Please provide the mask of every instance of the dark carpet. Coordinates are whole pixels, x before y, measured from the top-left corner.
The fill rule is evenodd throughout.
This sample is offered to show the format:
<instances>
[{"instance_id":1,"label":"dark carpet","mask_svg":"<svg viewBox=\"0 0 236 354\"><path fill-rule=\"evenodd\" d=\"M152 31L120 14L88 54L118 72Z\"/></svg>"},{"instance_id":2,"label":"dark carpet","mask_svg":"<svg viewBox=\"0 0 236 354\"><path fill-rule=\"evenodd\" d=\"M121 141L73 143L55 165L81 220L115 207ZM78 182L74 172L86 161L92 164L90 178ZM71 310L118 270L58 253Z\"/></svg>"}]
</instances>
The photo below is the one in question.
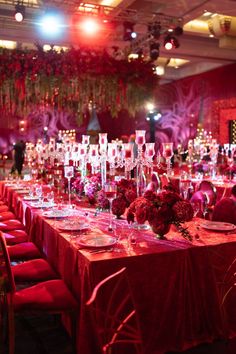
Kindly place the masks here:
<instances>
[{"instance_id":1,"label":"dark carpet","mask_svg":"<svg viewBox=\"0 0 236 354\"><path fill-rule=\"evenodd\" d=\"M15 354L73 354L76 352L72 346L72 342L69 336L62 325L59 316L52 316L46 315L38 317L34 316L16 316L15 321L16 331L15 350ZM6 345L5 347L4 354L8 354L8 349Z\"/></svg>"},{"instance_id":2,"label":"dark carpet","mask_svg":"<svg viewBox=\"0 0 236 354\"><path fill-rule=\"evenodd\" d=\"M75 354L75 350L72 345L72 341L62 325L59 316L50 316L47 315L38 317L32 316L16 316L16 346L15 354ZM236 338L229 341L216 341L210 344L203 344L182 352L169 352L165 354L176 354L180 353L185 354L236 354ZM7 347L2 354L8 354ZM81 354L87 354L85 353L78 353Z\"/></svg>"}]
</instances>

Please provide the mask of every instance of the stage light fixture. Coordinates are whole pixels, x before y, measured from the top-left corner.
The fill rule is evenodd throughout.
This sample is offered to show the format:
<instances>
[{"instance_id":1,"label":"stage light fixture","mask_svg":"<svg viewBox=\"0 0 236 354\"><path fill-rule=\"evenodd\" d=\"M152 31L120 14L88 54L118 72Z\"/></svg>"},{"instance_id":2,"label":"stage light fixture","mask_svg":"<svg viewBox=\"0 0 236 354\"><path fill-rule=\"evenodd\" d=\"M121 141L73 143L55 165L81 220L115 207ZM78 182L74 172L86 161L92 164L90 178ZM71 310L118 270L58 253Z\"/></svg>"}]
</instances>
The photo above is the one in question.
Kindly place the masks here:
<instances>
[{"instance_id":1,"label":"stage light fixture","mask_svg":"<svg viewBox=\"0 0 236 354\"><path fill-rule=\"evenodd\" d=\"M63 30L65 26L63 22L63 19L59 12L49 11L47 12L46 12L44 16L43 16L38 24L40 27L41 32L48 37L55 37L60 35Z\"/></svg>"},{"instance_id":2,"label":"stage light fixture","mask_svg":"<svg viewBox=\"0 0 236 354\"><path fill-rule=\"evenodd\" d=\"M164 39L164 46L166 50L172 50L174 48L178 48L180 46L179 42L176 37L173 36L168 34Z\"/></svg>"},{"instance_id":3,"label":"stage light fixture","mask_svg":"<svg viewBox=\"0 0 236 354\"><path fill-rule=\"evenodd\" d=\"M183 28L179 26L177 26L174 30L174 35L179 36L183 34Z\"/></svg>"},{"instance_id":4,"label":"stage light fixture","mask_svg":"<svg viewBox=\"0 0 236 354\"><path fill-rule=\"evenodd\" d=\"M15 12L14 17L17 22L22 22L24 20L25 14L25 6L23 4L17 3L19 4L16 4L15 8Z\"/></svg>"},{"instance_id":5,"label":"stage light fixture","mask_svg":"<svg viewBox=\"0 0 236 354\"><path fill-rule=\"evenodd\" d=\"M153 61L158 59L159 55L159 53L160 43L154 42L150 44L150 59L153 60Z\"/></svg>"},{"instance_id":6,"label":"stage light fixture","mask_svg":"<svg viewBox=\"0 0 236 354\"><path fill-rule=\"evenodd\" d=\"M90 35L94 35L96 33L100 30L100 27L98 21L95 20L97 19L91 18L87 18L82 21L81 23L81 27L86 34Z\"/></svg>"},{"instance_id":7,"label":"stage light fixture","mask_svg":"<svg viewBox=\"0 0 236 354\"><path fill-rule=\"evenodd\" d=\"M137 37L137 33L134 30L134 23L128 22L124 22L123 25L124 29L123 38L124 41L131 41Z\"/></svg>"}]
</instances>

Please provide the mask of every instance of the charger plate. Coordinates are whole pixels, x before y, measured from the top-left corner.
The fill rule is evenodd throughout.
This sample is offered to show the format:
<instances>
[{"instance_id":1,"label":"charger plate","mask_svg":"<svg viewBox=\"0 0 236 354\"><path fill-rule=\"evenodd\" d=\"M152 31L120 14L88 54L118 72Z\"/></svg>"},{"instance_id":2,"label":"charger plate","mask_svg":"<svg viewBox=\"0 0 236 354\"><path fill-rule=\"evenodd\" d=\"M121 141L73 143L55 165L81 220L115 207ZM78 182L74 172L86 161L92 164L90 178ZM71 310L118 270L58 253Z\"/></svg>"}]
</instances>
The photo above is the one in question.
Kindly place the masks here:
<instances>
[{"instance_id":1,"label":"charger plate","mask_svg":"<svg viewBox=\"0 0 236 354\"><path fill-rule=\"evenodd\" d=\"M89 225L85 223L81 223L77 222L73 224L68 223L60 222L58 226L57 224L58 229L62 230L63 231L79 231L84 230L89 228Z\"/></svg>"},{"instance_id":2,"label":"charger plate","mask_svg":"<svg viewBox=\"0 0 236 354\"><path fill-rule=\"evenodd\" d=\"M39 199L37 196L33 196L27 195L26 196L25 195L23 199L27 201L35 201Z\"/></svg>"},{"instance_id":3,"label":"charger plate","mask_svg":"<svg viewBox=\"0 0 236 354\"><path fill-rule=\"evenodd\" d=\"M43 212L42 216L48 218L64 218L69 216L69 215L68 211L64 210L53 209L55 210L51 210Z\"/></svg>"},{"instance_id":4,"label":"charger plate","mask_svg":"<svg viewBox=\"0 0 236 354\"><path fill-rule=\"evenodd\" d=\"M90 235L85 235L81 237L80 238L77 242L78 245L82 247L91 248L99 248L110 247L114 245L117 241L116 238L113 237L109 235L97 235L94 234Z\"/></svg>"},{"instance_id":5,"label":"charger plate","mask_svg":"<svg viewBox=\"0 0 236 354\"><path fill-rule=\"evenodd\" d=\"M45 208L50 208L56 206L56 204L55 203L47 202L40 203L36 202L33 202L29 203L31 207L38 209Z\"/></svg>"},{"instance_id":6,"label":"charger plate","mask_svg":"<svg viewBox=\"0 0 236 354\"><path fill-rule=\"evenodd\" d=\"M236 225L230 223L214 221L205 221L200 224L201 227L209 230L216 231L231 231L235 230L236 232Z\"/></svg>"}]
</instances>

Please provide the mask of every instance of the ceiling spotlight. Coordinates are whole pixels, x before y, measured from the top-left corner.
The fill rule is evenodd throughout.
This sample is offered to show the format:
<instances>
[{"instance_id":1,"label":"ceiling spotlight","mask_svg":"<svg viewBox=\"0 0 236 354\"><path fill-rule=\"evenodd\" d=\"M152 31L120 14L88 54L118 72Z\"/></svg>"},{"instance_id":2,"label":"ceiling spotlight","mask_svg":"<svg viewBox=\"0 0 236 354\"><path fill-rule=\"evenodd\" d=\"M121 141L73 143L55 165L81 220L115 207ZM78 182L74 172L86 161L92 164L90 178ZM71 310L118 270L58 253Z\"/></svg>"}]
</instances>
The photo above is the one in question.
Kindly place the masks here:
<instances>
[{"instance_id":1,"label":"ceiling spotlight","mask_svg":"<svg viewBox=\"0 0 236 354\"><path fill-rule=\"evenodd\" d=\"M153 60L153 61L158 59L159 55L159 53L160 43L154 42L150 44L150 59Z\"/></svg>"},{"instance_id":2,"label":"ceiling spotlight","mask_svg":"<svg viewBox=\"0 0 236 354\"><path fill-rule=\"evenodd\" d=\"M16 4L15 8L15 12L14 17L17 22L22 22L24 20L25 14L25 6L22 4L18 4L20 3Z\"/></svg>"},{"instance_id":3,"label":"ceiling spotlight","mask_svg":"<svg viewBox=\"0 0 236 354\"><path fill-rule=\"evenodd\" d=\"M65 26L64 25L63 19L61 15L58 12L49 10L51 11L47 11L44 15L40 20L38 24L41 32L42 32L42 34L47 36L48 37L55 37L61 35L62 32Z\"/></svg>"},{"instance_id":4,"label":"ceiling spotlight","mask_svg":"<svg viewBox=\"0 0 236 354\"><path fill-rule=\"evenodd\" d=\"M174 30L174 34L177 36L179 36L183 34L183 28L179 26L177 26Z\"/></svg>"},{"instance_id":5,"label":"ceiling spotlight","mask_svg":"<svg viewBox=\"0 0 236 354\"><path fill-rule=\"evenodd\" d=\"M178 48L180 46L179 42L176 37L169 35L167 35L164 39L164 46L166 50L170 50L174 48Z\"/></svg>"},{"instance_id":6,"label":"ceiling spotlight","mask_svg":"<svg viewBox=\"0 0 236 354\"><path fill-rule=\"evenodd\" d=\"M130 41L136 38L137 37L137 33L134 30L134 24L130 22L124 22L123 25L124 29L123 40L126 41Z\"/></svg>"}]
</instances>

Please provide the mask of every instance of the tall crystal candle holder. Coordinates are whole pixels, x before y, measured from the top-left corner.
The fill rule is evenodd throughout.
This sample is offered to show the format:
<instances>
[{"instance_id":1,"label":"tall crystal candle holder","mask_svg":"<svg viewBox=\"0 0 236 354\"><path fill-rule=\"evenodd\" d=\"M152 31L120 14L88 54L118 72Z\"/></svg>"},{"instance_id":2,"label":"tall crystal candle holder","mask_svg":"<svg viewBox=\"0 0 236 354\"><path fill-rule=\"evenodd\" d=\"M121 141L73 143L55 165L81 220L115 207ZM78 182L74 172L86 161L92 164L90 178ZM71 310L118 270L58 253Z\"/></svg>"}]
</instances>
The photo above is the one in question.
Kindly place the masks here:
<instances>
[{"instance_id":1,"label":"tall crystal candle holder","mask_svg":"<svg viewBox=\"0 0 236 354\"><path fill-rule=\"evenodd\" d=\"M87 162L88 158L87 151L87 145L82 143L80 144L79 145L79 152L80 162L79 162L81 173L81 177L83 180L86 176L87 172Z\"/></svg>"},{"instance_id":2,"label":"tall crystal candle holder","mask_svg":"<svg viewBox=\"0 0 236 354\"><path fill-rule=\"evenodd\" d=\"M86 144L84 145L88 146L90 142L90 136L88 135L82 135L82 144Z\"/></svg>"},{"instance_id":3,"label":"tall crystal candle holder","mask_svg":"<svg viewBox=\"0 0 236 354\"><path fill-rule=\"evenodd\" d=\"M153 158L155 154L155 143L146 143L145 158L147 165L150 170L150 175L152 174L153 170Z\"/></svg>"},{"instance_id":4,"label":"tall crystal candle holder","mask_svg":"<svg viewBox=\"0 0 236 354\"><path fill-rule=\"evenodd\" d=\"M100 155L101 173L101 180L102 188L103 188L106 182L106 171L107 153L107 133L99 133L99 143L100 149L99 147Z\"/></svg>"},{"instance_id":5,"label":"tall crystal candle holder","mask_svg":"<svg viewBox=\"0 0 236 354\"><path fill-rule=\"evenodd\" d=\"M115 143L108 143L108 147L107 156L110 167L110 175L114 176L115 174L116 161L117 153L117 144Z\"/></svg>"},{"instance_id":6,"label":"tall crystal candle holder","mask_svg":"<svg viewBox=\"0 0 236 354\"><path fill-rule=\"evenodd\" d=\"M163 156L166 160L167 166L167 175L170 176L171 176L172 169L171 166L171 159L173 155L173 143L162 143L163 152Z\"/></svg>"},{"instance_id":7,"label":"tall crystal candle holder","mask_svg":"<svg viewBox=\"0 0 236 354\"><path fill-rule=\"evenodd\" d=\"M98 150L99 146L98 144L90 144L89 147L89 161L91 164L92 170L92 174L98 173L97 172L97 171L100 165L100 158Z\"/></svg>"},{"instance_id":8,"label":"tall crystal candle holder","mask_svg":"<svg viewBox=\"0 0 236 354\"><path fill-rule=\"evenodd\" d=\"M122 145L123 149L123 157L125 172L125 177L126 179L130 179L131 170L134 168L134 159L133 144L129 143L125 143Z\"/></svg>"},{"instance_id":9,"label":"tall crystal candle holder","mask_svg":"<svg viewBox=\"0 0 236 354\"><path fill-rule=\"evenodd\" d=\"M213 180L216 179L217 171L217 164L218 148L218 144L217 144L215 139L212 139L212 145L210 147L210 155L212 166L211 176Z\"/></svg>"},{"instance_id":10,"label":"tall crystal candle holder","mask_svg":"<svg viewBox=\"0 0 236 354\"><path fill-rule=\"evenodd\" d=\"M69 206L71 206L71 179L74 175L74 167L72 166L64 166L64 177L67 178L68 182L68 194L69 202Z\"/></svg>"},{"instance_id":11,"label":"tall crystal candle holder","mask_svg":"<svg viewBox=\"0 0 236 354\"><path fill-rule=\"evenodd\" d=\"M146 142L145 137L146 131L144 130L136 130L135 133L135 141L138 147L138 155L135 162L136 162L136 175L137 191L137 195L140 196L142 195L144 187L143 172L143 166L145 163L143 156L143 146L145 143Z\"/></svg>"}]
</instances>

